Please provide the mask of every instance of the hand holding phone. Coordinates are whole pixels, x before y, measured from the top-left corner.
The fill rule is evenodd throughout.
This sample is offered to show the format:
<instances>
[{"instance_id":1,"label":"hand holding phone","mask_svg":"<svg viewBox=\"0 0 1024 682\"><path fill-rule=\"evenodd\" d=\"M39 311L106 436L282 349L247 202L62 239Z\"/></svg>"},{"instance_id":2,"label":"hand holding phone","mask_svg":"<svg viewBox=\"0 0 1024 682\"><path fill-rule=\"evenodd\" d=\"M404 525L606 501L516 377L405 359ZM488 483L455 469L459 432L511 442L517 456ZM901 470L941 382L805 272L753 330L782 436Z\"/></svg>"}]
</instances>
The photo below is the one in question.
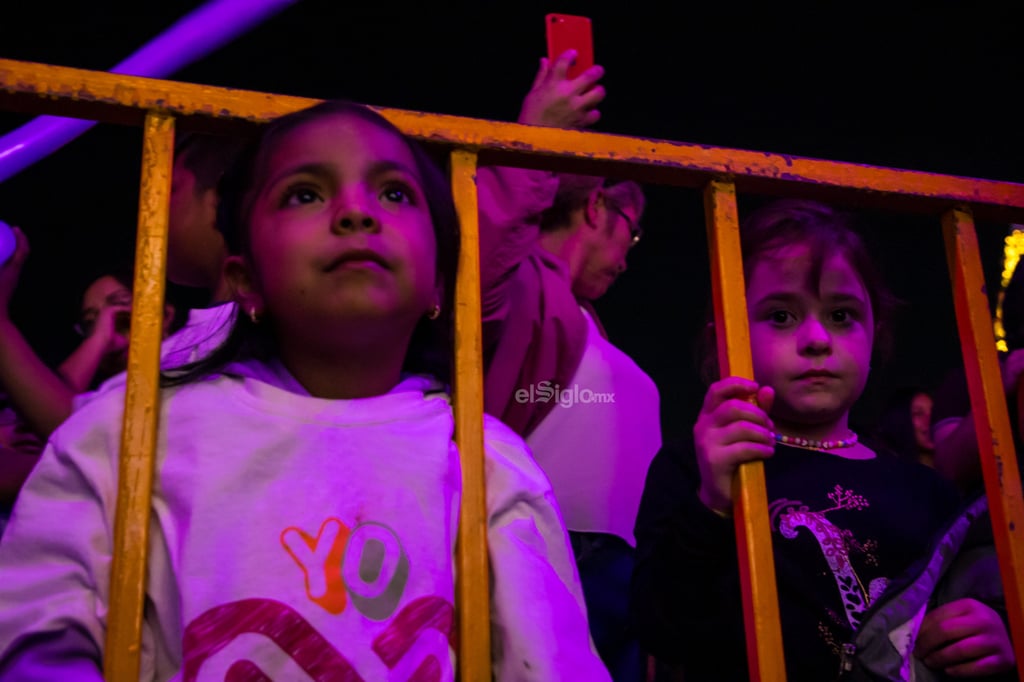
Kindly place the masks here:
<instances>
[{"instance_id":1,"label":"hand holding phone","mask_svg":"<svg viewBox=\"0 0 1024 682\"><path fill-rule=\"evenodd\" d=\"M551 14L545 18L549 57L543 60L529 92L524 99L518 122L526 124L563 128L583 128L593 124L601 118L597 107L605 97L605 90L599 83L604 70L593 65L593 50L591 42L590 20L585 17ZM567 59L558 59L572 49L577 55L571 69Z\"/></svg>"},{"instance_id":2,"label":"hand holding phone","mask_svg":"<svg viewBox=\"0 0 1024 682\"><path fill-rule=\"evenodd\" d=\"M554 63L557 58L570 49L576 50L576 59L566 74L569 79L574 79L593 65L594 61L591 21L588 17L553 13L546 16L546 34L549 60Z\"/></svg>"}]
</instances>

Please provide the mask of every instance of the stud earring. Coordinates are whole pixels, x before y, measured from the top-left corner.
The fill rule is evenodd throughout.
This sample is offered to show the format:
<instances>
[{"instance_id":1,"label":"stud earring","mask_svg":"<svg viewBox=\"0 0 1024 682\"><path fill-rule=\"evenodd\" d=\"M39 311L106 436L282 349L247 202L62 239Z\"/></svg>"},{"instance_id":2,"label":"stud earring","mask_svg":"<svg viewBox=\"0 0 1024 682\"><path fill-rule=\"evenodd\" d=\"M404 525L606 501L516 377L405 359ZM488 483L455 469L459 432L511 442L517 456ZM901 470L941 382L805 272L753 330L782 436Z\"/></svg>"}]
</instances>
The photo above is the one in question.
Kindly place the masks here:
<instances>
[{"instance_id":1,"label":"stud earring","mask_svg":"<svg viewBox=\"0 0 1024 682\"><path fill-rule=\"evenodd\" d=\"M431 320L435 320L439 318L441 312L441 308L439 304L435 304L429 313L427 317Z\"/></svg>"},{"instance_id":2,"label":"stud earring","mask_svg":"<svg viewBox=\"0 0 1024 682\"><path fill-rule=\"evenodd\" d=\"M259 324L260 319L255 306L252 306L249 311L248 315L251 322L255 325Z\"/></svg>"}]
</instances>

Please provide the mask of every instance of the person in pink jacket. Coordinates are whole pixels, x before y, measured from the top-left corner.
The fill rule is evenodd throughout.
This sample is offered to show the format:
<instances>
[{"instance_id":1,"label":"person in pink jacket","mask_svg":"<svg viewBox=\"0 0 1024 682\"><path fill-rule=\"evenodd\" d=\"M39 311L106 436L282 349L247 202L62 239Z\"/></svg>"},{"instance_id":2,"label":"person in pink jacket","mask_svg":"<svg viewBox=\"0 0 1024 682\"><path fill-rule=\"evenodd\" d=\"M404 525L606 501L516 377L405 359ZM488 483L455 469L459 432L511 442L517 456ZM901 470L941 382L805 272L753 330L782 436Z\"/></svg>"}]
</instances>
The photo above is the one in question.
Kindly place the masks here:
<instances>
[{"instance_id":1,"label":"person in pink jacket","mask_svg":"<svg viewBox=\"0 0 1024 682\"><path fill-rule=\"evenodd\" d=\"M593 305L625 270L628 252L639 242L645 200L640 186L631 181L503 167L482 167L478 173L485 374L485 409L522 435L551 482L570 534L586 598L592 635L616 682L642 680L643 666L638 644L627 618L627 599L634 544L633 528L648 466L661 445L658 389L648 374L608 339ZM519 123L567 128L586 128L599 120L598 105L604 98L602 66L595 66L571 80L565 75L574 55L569 51L551 63L544 59L520 112Z\"/></svg>"}]
</instances>

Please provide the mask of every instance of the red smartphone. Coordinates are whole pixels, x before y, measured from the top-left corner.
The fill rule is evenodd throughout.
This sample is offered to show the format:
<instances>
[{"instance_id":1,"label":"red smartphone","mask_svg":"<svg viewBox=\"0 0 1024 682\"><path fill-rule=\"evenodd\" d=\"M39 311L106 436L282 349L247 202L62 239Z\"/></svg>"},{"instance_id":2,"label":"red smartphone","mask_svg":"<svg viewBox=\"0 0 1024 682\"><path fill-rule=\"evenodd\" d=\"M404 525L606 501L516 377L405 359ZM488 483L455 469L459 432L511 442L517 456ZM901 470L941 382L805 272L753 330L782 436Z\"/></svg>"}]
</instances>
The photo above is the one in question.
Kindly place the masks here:
<instances>
[{"instance_id":1,"label":"red smartphone","mask_svg":"<svg viewBox=\"0 0 1024 682\"><path fill-rule=\"evenodd\" d=\"M553 13L546 16L546 32L548 52L548 57L552 62L567 50L572 49L576 50L577 56L575 63L570 67L567 73L568 78L575 78L594 64L591 20L587 17Z\"/></svg>"}]
</instances>

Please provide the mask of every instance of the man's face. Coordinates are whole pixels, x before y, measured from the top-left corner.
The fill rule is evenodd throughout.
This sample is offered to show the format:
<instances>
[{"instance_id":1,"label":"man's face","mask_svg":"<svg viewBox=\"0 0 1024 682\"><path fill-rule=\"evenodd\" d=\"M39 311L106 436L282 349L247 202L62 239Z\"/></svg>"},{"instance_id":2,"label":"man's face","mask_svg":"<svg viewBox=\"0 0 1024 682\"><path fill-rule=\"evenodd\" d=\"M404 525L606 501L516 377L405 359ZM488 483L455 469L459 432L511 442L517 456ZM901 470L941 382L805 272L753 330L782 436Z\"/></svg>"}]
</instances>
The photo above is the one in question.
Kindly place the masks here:
<instances>
[{"instance_id":1,"label":"man's face","mask_svg":"<svg viewBox=\"0 0 1024 682\"><path fill-rule=\"evenodd\" d=\"M596 225L582 228L591 230L585 241L583 263L579 274L573 282L574 295L585 300L594 300L604 295L619 275L627 269L626 257L629 251L639 238L639 231L637 209L629 205L619 206L603 198L594 211Z\"/></svg>"}]
</instances>

